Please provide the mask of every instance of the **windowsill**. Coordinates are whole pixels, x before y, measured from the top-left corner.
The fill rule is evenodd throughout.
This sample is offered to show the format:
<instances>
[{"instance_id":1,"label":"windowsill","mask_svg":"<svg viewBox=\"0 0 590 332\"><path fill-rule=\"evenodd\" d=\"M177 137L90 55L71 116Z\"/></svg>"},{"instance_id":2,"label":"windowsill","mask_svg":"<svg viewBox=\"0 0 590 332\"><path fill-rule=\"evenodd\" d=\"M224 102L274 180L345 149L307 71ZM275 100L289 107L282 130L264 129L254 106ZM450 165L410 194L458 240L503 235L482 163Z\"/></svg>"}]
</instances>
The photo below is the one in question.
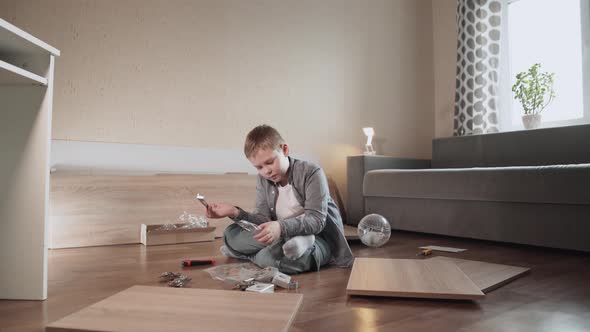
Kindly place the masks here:
<instances>
[{"instance_id":1,"label":"windowsill","mask_svg":"<svg viewBox=\"0 0 590 332\"><path fill-rule=\"evenodd\" d=\"M564 125L554 125L550 126L548 125L554 123L549 123L544 126L534 129L519 129L515 128L512 130L507 130L495 133L490 133L478 134L462 136L454 136L435 138L435 140L444 140L465 139L481 137L500 136L508 134L523 134L527 132L534 132L545 131L558 130L570 127L590 127L590 122L586 123L579 123Z\"/></svg>"},{"instance_id":2,"label":"windowsill","mask_svg":"<svg viewBox=\"0 0 590 332\"><path fill-rule=\"evenodd\" d=\"M542 129L550 128L565 127L590 124L590 120L580 119L565 120L561 121L541 122L541 126L537 128L533 129L525 129L523 125L515 126L508 128L502 128L502 131L499 133L507 132L524 131Z\"/></svg>"}]
</instances>

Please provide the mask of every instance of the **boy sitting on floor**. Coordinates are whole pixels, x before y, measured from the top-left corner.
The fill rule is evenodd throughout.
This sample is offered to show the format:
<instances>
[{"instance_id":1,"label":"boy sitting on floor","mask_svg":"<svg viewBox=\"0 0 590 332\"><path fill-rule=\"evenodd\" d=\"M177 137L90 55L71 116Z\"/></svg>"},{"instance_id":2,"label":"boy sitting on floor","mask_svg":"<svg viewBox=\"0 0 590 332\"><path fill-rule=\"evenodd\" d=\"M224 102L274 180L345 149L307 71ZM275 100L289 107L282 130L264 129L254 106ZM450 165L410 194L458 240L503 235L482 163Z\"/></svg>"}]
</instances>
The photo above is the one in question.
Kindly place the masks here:
<instances>
[{"instance_id":1,"label":"boy sitting on floor","mask_svg":"<svg viewBox=\"0 0 590 332\"><path fill-rule=\"evenodd\" d=\"M225 203L210 203L207 209L207 217L212 218L230 217L235 220L245 220L259 225L260 230L253 232L244 231L237 223L229 225L224 232L224 246L220 249L226 256L247 259L261 267L271 266L278 268L281 272L290 274L319 270L321 266L332 263L338 266L348 267L352 264L353 256L344 236L342 219L336 205L330 196L326 176L320 167L312 163L289 157L289 147L275 128L265 125L260 125L251 130L246 137L244 152L247 158L258 171L256 191L256 208L251 214L238 207Z\"/></svg>"}]
</instances>

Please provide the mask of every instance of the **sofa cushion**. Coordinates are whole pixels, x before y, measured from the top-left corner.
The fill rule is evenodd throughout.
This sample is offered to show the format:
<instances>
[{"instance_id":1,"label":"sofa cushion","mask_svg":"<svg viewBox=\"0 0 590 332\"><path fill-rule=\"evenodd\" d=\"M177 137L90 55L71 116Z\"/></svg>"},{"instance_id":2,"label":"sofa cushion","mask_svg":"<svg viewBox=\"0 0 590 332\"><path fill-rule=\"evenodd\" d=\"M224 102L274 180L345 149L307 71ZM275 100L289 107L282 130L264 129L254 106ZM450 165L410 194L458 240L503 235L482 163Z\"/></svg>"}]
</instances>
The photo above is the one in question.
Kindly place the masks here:
<instances>
[{"instance_id":1,"label":"sofa cushion","mask_svg":"<svg viewBox=\"0 0 590 332\"><path fill-rule=\"evenodd\" d=\"M365 196L411 198L466 200L483 201L540 203L569 204L590 204L590 164L572 164L570 165L531 166L467 168L422 169L397 169L375 170L369 172L365 175L363 190Z\"/></svg>"}]
</instances>

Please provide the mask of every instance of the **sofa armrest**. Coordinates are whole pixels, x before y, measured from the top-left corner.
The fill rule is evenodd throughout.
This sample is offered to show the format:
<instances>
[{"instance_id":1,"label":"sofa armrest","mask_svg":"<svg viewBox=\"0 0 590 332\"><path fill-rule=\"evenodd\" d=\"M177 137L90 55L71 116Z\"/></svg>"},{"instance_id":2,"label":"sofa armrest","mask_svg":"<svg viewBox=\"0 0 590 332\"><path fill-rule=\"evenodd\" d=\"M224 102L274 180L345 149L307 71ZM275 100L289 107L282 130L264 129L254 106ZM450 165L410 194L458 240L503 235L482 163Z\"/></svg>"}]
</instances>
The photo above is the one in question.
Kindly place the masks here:
<instances>
[{"instance_id":1,"label":"sofa armrest","mask_svg":"<svg viewBox=\"0 0 590 332\"><path fill-rule=\"evenodd\" d=\"M347 224L356 225L365 214L363 191L363 182L365 174L369 171L379 169L422 169L431 167L431 161L427 159L397 158L395 157L374 155L376 156L359 155L357 156L351 156L347 157Z\"/></svg>"}]
</instances>

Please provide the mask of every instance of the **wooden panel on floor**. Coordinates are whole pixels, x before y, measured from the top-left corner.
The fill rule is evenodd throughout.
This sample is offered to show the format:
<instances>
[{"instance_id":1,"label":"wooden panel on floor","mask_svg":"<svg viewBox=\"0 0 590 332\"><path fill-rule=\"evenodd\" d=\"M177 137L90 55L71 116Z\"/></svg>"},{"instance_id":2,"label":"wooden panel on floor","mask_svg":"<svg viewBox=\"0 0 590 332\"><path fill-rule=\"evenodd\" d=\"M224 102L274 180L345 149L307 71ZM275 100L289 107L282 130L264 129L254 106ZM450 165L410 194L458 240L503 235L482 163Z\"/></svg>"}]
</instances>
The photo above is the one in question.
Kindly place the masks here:
<instances>
[{"instance_id":1,"label":"wooden panel on floor","mask_svg":"<svg viewBox=\"0 0 590 332\"><path fill-rule=\"evenodd\" d=\"M45 331L136 331L140 332L163 331L228 331L232 332L263 331L287 331L294 319L304 295L283 293L263 294L226 290L193 289L141 286L134 286L48 325Z\"/></svg>"},{"instance_id":2,"label":"wooden panel on floor","mask_svg":"<svg viewBox=\"0 0 590 332\"><path fill-rule=\"evenodd\" d=\"M331 331L344 332L367 331L456 331L467 332L512 331L544 331L549 326L555 330L590 331L590 289L587 282L590 277L590 254L568 251L398 231L395 235L395 239L378 248L370 248L359 242L350 243L355 257L415 258L416 248L427 243L436 243L461 248L469 248L468 255L457 256L478 261L530 267L532 274L518 279L488 294L483 301L434 301L418 299L373 298L346 295L345 291L351 270L332 266L323 267L320 272L298 274L292 278L299 283L299 289L291 291L280 289L276 291L303 294L304 300L292 326L289 331ZM44 301L0 301L0 332L40 332L48 324L130 287L134 285L161 286L159 275L165 271L181 272L193 279L187 287L230 290L231 285L212 278L205 270L211 266L180 268L181 259L215 259L216 264L237 263L241 261L221 256L219 251L222 241L218 239L212 242L145 247L139 244L53 250L48 252L48 299Z\"/></svg>"},{"instance_id":3,"label":"wooden panel on floor","mask_svg":"<svg viewBox=\"0 0 590 332\"><path fill-rule=\"evenodd\" d=\"M453 261L485 294L512 281L522 276L531 270L525 267L512 266L508 265L496 264L478 261L466 260L441 256L431 258L431 260L438 260Z\"/></svg>"},{"instance_id":4,"label":"wooden panel on floor","mask_svg":"<svg viewBox=\"0 0 590 332\"><path fill-rule=\"evenodd\" d=\"M178 223L178 217L185 211L197 215L205 215L205 208L193 199L197 193L203 194L209 202L228 202L250 211L254 206L255 196L255 176L243 174L199 175L139 175L135 176L99 175L82 175L63 173L54 173L51 177L50 210L50 248L62 248L136 243L140 243L140 224L153 224ZM232 222L228 219L211 220L211 226L216 227L216 235L221 236L225 227Z\"/></svg>"},{"instance_id":5,"label":"wooden panel on floor","mask_svg":"<svg viewBox=\"0 0 590 332\"><path fill-rule=\"evenodd\" d=\"M344 233L346 240L360 240L359 236L358 235L358 231L357 227L352 226L348 225L344 225Z\"/></svg>"},{"instance_id":6,"label":"wooden panel on floor","mask_svg":"<svg viewBox=\"0 0 590 332\"><path fill-rule=\"evenodd\" d=\"M444 260L425 260L370 258L356 258L352 269L347 288L347 295L356 295L423 298L446 299L468 299L472 300L484 298L484 294L453 262Z\"/></svg>"}]
</instances>

